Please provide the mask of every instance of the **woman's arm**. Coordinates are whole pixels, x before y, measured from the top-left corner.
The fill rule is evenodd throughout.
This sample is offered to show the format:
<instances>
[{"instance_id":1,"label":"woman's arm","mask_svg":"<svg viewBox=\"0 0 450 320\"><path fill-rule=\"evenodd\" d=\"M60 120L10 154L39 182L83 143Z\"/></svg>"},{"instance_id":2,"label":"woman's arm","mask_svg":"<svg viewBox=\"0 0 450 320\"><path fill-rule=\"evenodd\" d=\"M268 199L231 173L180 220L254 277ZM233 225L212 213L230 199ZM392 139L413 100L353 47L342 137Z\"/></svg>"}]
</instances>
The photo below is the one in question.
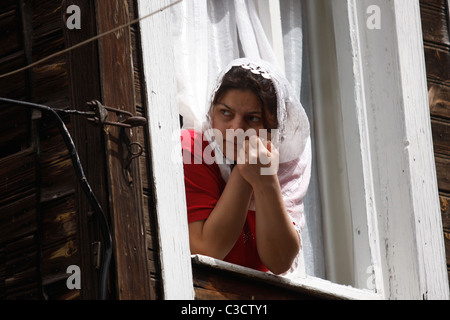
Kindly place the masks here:
<instances>
[{"instance_id":1,"label":"woman's arm","mask_svg":"<svg viewBox=\"0 0 450 320\"><path fill-rule=\"evenodd\" d=\"M245 149L241 155L240 164L237 165L242 176L252 187L254 193L256 209L256 239L259 256L267 268L275 274L280 274L286 272L291 267L292 263L299 251L301 245L299 236L293 225L293 224L287 213L285 208L277 175L275 170L268 174L262 174L261 168L274 167L278 167L279 156L277 151L270 142L263 143L259 138L253 139L246 143ZM245 162L242 157L244 157L249 160ZM262 165L261 160L267 164Z\"/></svg>"},{"instance_id":2,"label":"woman's arm","mask_svg":"<svg viewBox=\"0 0 450 320\"><path fill-rule=\"evenodd\" d=\"M224 259L234 246L242 231L247 215L248 206L252 191L251 186L243 179L238 170L233 170L222 194L215 207L207 219L195 222L189 224L190 249L192 254L200 254L209 256L218 259Z\"/></svg>"},{"instance_id":3,"label":"woman's arm","mask_svg":"<svg viewBox=\"0 0 450 320\"><path fill-rule=\"evenodd\" d=\"M256 237L258 253L262 261L269 270L276 274L280 274L286 272L291 266L300 249L300 238L291 221L285 209L277 176L268 176L265 183L253 187L255 196L256 212Z\"/></svg>"}]
</instances>

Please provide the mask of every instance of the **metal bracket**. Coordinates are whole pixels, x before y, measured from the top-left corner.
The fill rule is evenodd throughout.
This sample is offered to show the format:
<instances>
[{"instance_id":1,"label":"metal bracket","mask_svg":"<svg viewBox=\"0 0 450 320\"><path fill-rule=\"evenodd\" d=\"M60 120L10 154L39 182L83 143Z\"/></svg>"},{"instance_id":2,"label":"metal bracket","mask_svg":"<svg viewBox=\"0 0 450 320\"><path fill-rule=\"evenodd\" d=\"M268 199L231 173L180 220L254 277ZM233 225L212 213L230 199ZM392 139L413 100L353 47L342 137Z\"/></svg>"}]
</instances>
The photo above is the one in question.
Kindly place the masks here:
<instances>
[{"instance_id":1,"label":"metal bracket","mask_svg":"<svg viewBox=\"0 0 450 320\"><path fill-rule=\"evenodd\" d=\"M147 119L143 117L135 116L132 113L122 110L105 106L101 104L97 99L86 103L92 111L82 114L89 117L86 119L95 126L106 125L110 125L118 127L122 129L120 133L120 139L124 148L122 150L122 154L126 154L122 161L125 176L130 186L133 182L133 179L130 170L131 161L139 157L144 153L144 149L139 142L131 142L128 134L123 129L145 126L147 123ZM118 121L114 122L107 120L108 115L111 111L117 115ZM134 146L137 146L137 152L134 151Z\"/></svg>"},{"instance_id":2,"label":"metal bracket","mask_svg":"<svg viewBox=\"0 0 450 320\"><path fill-rule=\"evenodd\" d=\"M101 265L101 242L99 241L97 241L92 243L92 248L93 262L96 269L100 269Z\"/></svg>"},{"instance_id":3,"label":"metal bracket","mask_svg":"<svg viewBox=\"0 0 450 320\"><path fill-rule=\"evenodd\" d=\"M63 113L86 117L89 122L95 126L101 126L108 125L115 126L120 128L120 152L123 156L122 160L122 164L126 178L131 186L133 182L133 180L130 169L131 161L139 157L144 153L144 149L139 142L130 142L130 135L123 129L132 129L130 128L145 126L147 123L147 119L143 117L135 116L130 112L102 105L98 100L93 100L86 103L92 111L65 110L59 109L51 109L55 111ZM117 114L118 121L108 121L107 119L110 112ZM132 151L134 146L138 148L136 152Z\"/></svg>"},{"instance_id":4,"label":"metal bracket","mask_svg":"<svg viewBox=\"0 0 450 320\"><path fill-rule=\"evenodd\" d=\"M86 103L94 112L94 116L86 119L94 125L109 125L121 127L126 128L130 128L144 126L147 124L147 119L143 117L135 116L132 113L122 110L105 106L103 106L97 99ZM116 122L107 121L108 113L110 112L116 113L120 120Z\"/></svg>"}]
</instances>

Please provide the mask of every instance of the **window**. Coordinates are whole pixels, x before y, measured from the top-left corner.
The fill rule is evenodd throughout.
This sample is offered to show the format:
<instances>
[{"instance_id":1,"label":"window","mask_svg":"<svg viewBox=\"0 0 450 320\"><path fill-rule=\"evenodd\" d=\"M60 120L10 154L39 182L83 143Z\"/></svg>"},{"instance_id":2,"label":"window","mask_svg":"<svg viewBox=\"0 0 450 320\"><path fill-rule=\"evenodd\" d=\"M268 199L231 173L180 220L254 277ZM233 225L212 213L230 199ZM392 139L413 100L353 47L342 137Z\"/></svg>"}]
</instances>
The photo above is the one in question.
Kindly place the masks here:
<instances>
[{"instance_id":1,"label":"window","mask_svg":"<svg viewBox=\"0 0 450 320\"><path fill-rule=\"evenodd\" d=\"M367 9L374 1L358 0L307 0L306 4L309 30L308 36L312 49L327 48L332 52L323 49L310 56L317 139L318 171L322 183L337 173L339 179L331 181L335 187L321 186L325 244L327 262L333 269L327 270L333 281L349 282L355 287L367 287L373 278L375 294L363 297L394 299L449 298L439 207L432 148L418 2L376 0L382 18L381 29L367 29ZM166 299L193 299L193 292L184 197L183 171L180 158L178 163L168 162L173 146L173 132L178 130L178 107L173 98L176 94L175 69L171 54L170 12L164 11L150 19L141 22L142 42L147 92L150 107L149 126L151 140L153 171L156 190L164 295ZM337 149L338 171L327 172L331 164L323 164L327 137L341 138L329 146ZM140 0L139 7L141 16L159 9L169 4L168 0L149 1ZM346 233L332 231L334 196L340 203L341 212L338 221L342 221ZM307 276L303 281L320 290L335 290L336 285ZM343 235L344 239L337 241L339 247L345 249L347 266L338 266L341 256L331 245L330 237ZM342 271L348 267L352 272L346 275ZM331 121L326 124L316 125L321 121Z\"/></svg>"},{"instance_id":2,"label":"window","mask_svg":"<svg viewBox=\"0 0 450 320\"><path fill-rule=\"evenodd\" d=\"M375 286L371 282L373 272L368 236L367 217L364 199L363 172L361 159L359 130L355 112L354 89L351 74L343 74L353 70L352 61L346 58L350 55L343 46L348 30L339 15L343 8L345 14L345 2L339 1L335 4L329 1L308 2L307 9L311 66L311 78L314 104L315 144L317 150L318 176L322 207L323 230L327 279L337 283L348 285L363 289L375 290Z\"/></svg>"}]
</instances>

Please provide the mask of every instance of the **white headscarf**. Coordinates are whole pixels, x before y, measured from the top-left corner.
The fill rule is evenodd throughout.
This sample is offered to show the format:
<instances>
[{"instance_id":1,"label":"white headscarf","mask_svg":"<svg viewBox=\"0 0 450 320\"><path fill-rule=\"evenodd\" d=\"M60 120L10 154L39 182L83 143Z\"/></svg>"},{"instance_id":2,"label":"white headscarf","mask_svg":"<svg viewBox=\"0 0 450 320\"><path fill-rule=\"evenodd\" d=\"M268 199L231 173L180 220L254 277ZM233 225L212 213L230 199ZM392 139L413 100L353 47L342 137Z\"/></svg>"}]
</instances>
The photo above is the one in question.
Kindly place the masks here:
<instances>
[{"instance_id":1,"label":"white headscarf","mask_svg":"<svg viewBox=\"0 0 450 320\"><path fill-rule=\"evenodd\" d=\"M280 157L280 165L277 173L286 210L295 226L299 235L305 224L303 199L306 194L309 185L311 168L311 152L310 125L305 111L295 94L293 89L285 77L272 65L265 61L261 60L242 58L233 61L221 72L213 89L205 111L205 117L202 130L214 151L223 179L227 182L231 173L231 164L225 158L219 145L215 143L212 133L212 120L209 114L213 107L212 103L226 73L235 66L242 67L271 80L277 93L277 104L278 134L272 137L271 141L278 150ZM255 210L253 198L249 206L249 210ZM290 272L297 267L298 257L294 262Z\"/></svg>"}]
</instances>

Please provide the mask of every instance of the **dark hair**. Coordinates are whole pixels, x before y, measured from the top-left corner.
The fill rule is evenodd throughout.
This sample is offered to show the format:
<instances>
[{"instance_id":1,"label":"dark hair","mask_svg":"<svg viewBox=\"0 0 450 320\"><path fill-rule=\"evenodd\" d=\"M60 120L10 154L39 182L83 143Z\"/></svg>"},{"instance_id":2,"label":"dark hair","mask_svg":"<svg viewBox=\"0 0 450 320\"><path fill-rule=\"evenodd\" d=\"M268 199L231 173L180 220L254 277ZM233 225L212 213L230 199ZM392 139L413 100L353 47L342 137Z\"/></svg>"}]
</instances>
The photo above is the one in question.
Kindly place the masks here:
<instances>
[{"instance_id":1,"label":"dark hair","mask_svg":"<svg viewBox=\"0 0 450 320\"><path fill-rule=\"evenodd\" d=\"M272 81L263 77L261 74L255 74L250 70L237 66L233 66L224 76L222 82L213 99L213 105L215 105L223 96L226 92L233 89L242 90L250 90L260 99L262 106L262 115L264 128L269 129L278 129L277 108L277 96L275 88Z\"/></svg>"}]
</instances>

